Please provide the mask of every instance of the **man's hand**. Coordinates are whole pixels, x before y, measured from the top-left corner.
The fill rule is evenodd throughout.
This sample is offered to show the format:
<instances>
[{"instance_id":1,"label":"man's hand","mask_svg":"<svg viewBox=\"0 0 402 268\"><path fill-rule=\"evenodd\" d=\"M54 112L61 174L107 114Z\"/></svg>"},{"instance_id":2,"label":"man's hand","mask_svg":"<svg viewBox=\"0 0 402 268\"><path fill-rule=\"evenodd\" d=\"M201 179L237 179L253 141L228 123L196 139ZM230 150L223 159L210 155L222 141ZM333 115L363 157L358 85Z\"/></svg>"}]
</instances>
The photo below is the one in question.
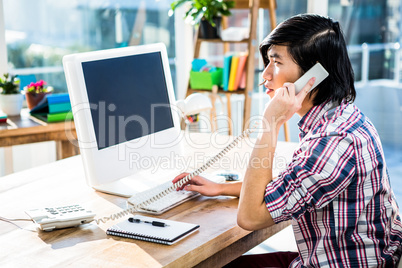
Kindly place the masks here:
<instances>
[{"instance_id":1,"label":"man's hand","mask_svg":"<svg viewBox=\"0 0 402 268\"><path fill-rule=\"evenodd\" d=\"M269 125L278 129L298 111L301 109L304 100L313 85L315 81L315 76L308 81L308 82L303 88L296 96L295 91L295 87L293 83L286 83L280 88L275 91L275 95L272 99L268 104L265 110L264 115L265 120L268 120Z\"/></svg>"},{"instance_id":2,"label":"man's hand","mask_svg":"<svg viewBox=\"0 0 402 268\"><path fill-rule=\"evenodd\" d=\"M201 176L194 176L188 183L177 189L177 190L181 190L194 191L199 193L205 196L216 196L221 194L221 184L216 183L209 180ZM189 174L190 173L182 173L174 178L173 183L177 182Z\"/></svg>"}]
</instances>

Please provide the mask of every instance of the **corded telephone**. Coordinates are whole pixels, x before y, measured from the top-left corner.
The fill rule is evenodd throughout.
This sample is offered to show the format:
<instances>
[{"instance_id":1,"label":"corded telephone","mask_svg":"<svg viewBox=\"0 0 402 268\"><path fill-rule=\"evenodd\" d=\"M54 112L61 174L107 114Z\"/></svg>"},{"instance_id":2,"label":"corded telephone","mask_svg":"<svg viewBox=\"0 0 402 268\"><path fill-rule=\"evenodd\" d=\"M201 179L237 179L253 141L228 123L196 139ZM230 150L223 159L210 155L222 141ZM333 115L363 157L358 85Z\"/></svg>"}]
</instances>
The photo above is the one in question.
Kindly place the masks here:
<instances>
[{"instance_id":1,"label":"corded telephone","mask_svg":"<svg viewBox=\"0 0 402 268\"><path fill-rule=\"evenodd\" d=\"M251 129L247 129L220 152L208 161L202 166L179 181L153 197L141 203L131 207L119 213L114 214L108 217L104 217L99 219L95 219L96 223L102 222L104 223L109 220L117 219L129 214L137 211L141 206L146 205L155 201L172 191L176 190L191 180L193 177L198 175L214 164L239 143L243 139L251 134L255 130L255 126ZM323 81L329 74L321 64L318 62L298 79L294 84L296 89L296 93L300 92L301 90L313 76L316 78L315 82L311 88L310 91Z\"/></svg>"},{"instance_id":2,"label":"corded telephone","mask_svg":"<svg viewBox=\"0 0 402 268\"><path fill-rule=\"evenodd\" d=\"M34 209L26 211L26 214L38 225L39 229L46 231L51 231L55 229L59 229L63 228L76 226L87 223L92 222L96 214L91 211L86 209L79 205L69 205L71 206L55 207L39 209Z\"/></svg>"},{"instance_id":3,"label":"corded telephone","mask_svg":"<svg viewBox=\"0 0 402 268\"><path fill-rule=\"evenodd\" d=\"M245 130L242 134L237 137L220 152L208 160L205 164L188 175L179 181L158 194L141 203L115 214L113 214L108 217L103 217L99 219L94 219L95 215L90 211L81 211L81 214L76 216L71 214L71 218L64 217L56 216L48 216L52 213L47 210L33 210L25 212L38 224L42 230L52 230L56 228L61 228L79 225L79 224L91 222L93 219L98 224L101 222L105 223L109 220L114 220L138 211L140 207L151 203L159 199L165 195L179 188L191 180L195 176L199 175L222 158L227 153L237 145L242 140L251 134L255 130L255 126L253 128ZM328 76L328 72L323 67L320 63L317 63L294 83L296 89L296 93L300 92L302 89L312 77L317 78L315 82L310 90L312 90Z\"/></svg>"}]
</instances>

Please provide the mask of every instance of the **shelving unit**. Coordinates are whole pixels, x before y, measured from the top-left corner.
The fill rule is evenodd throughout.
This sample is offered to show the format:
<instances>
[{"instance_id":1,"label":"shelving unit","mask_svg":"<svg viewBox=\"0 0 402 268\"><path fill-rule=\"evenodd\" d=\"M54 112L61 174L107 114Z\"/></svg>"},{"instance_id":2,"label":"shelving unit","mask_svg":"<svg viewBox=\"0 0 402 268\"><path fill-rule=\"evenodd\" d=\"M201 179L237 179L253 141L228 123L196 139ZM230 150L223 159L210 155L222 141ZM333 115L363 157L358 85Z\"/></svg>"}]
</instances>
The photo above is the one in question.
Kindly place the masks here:
<instances>
[{"instance_id":1,"label":"shelving unit","mask_svg":"<svg viewBox=\"0 0 402 268\"><path fill-rule=\"evenodd\" d=\"M211 94L224 94L227 99L227 108L229 120L229 135L232 135L233 127L231 124L231 104L230 99L232 94L244 94L243 130L247 127L247 122L250 117L251 103L251 95L253 91L254 83L255 61L255 53L258 46L256 34L257 30L258 8L264 8L269 10L272 29L274 29L276 25L276 13L275 15L276 4L276 0L236 0L234 9L249 9L249 38L239 41L224 41L220 39L206 39L198 38L198 32L195 39L194 58L198 58L200 54L201 44L206 42L213 43L219 43L224 45L224 52L227 52L229 44L241 43L246 44L248 56L246 64L246 88L243 90L229 91L225 91L221 89L212 91L191 89L189 84L187 91L187 96L195 92L211 92ZM223 19L223 27L227 29L227 20ZM212 100L216 100L216 96L212 96ZM213 103L213 109L215 104Z\"/></svg>"}]
</instances>

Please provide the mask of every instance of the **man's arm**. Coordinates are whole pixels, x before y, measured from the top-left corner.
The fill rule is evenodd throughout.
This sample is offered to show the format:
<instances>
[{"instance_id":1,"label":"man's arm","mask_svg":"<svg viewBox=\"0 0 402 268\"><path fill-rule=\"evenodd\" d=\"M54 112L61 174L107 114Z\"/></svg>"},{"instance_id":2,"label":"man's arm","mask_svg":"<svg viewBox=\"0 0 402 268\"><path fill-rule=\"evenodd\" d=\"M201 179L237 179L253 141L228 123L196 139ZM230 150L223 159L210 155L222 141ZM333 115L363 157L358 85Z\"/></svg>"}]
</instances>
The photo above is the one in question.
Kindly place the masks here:
<instances>
[{"instance_id":1,"label":"man's arm","mask_svg":"<svg viewBox=\"0 0 402 268\"><path fill-rule=\"evenodd\" d=\"M276 131L263 132L258 138L251 155L249 163L243 182L241 191L237 221L239 226L247 230L256 230L275 224L269 212L266 207L264 199L266 185L273 179L272 167L274 155L277 142L277 138L278 134L276 129Z\"/></svg>"},{"instance_id":2,"label":"man's arm","mask_svg":"<svg viewBox=\"0 0 402 268\"><path fill-rule=\"evenodd\" d=\"M275 223L272 218L266 206L264 199L266 186L273 180L272 168L274 155L277 143L278 132L281 126L294 115L297 111L301 109L303 101L307 95L309 90L315 82L315 78L311 78L302 91L295 95L295 85L291 83L285 83L283 87L276 90L275 96L269 103L264 113L265 131L260 134L252 153L243 183L240 195L239 208L237 219L238 225L247 230L256 230L273 225Z\"/></svg>"}]
</instances>

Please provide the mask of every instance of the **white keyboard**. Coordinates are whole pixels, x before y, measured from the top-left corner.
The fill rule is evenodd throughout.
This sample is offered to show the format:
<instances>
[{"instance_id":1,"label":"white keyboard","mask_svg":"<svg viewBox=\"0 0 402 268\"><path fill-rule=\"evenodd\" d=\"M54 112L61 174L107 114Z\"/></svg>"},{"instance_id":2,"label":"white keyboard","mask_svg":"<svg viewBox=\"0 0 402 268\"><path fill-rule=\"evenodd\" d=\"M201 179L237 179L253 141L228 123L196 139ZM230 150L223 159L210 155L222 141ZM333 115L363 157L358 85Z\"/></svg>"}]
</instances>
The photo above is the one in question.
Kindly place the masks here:
<instances>
[{"instance_id":1,"label":"white keyboard","mask_svg":"<svg viewBox=\"0 0 402 268\"><path fill-rule=\"evenodd\" d=\"M157 215L161 214L174 207L199 195L197 192L194 192L182 190L183 191L173 191L164 196L148 205L141 207L138 211ZM127 200L129 206L130 205L135 206L153 197L173 185L171 181L167 181L167 182L145 191L136 194L131 197ZM221 183L225 182L225 177L221 176L213 175L207 175L203 174L203 176L214 182Z\"/></svg>"}]
</instances>

